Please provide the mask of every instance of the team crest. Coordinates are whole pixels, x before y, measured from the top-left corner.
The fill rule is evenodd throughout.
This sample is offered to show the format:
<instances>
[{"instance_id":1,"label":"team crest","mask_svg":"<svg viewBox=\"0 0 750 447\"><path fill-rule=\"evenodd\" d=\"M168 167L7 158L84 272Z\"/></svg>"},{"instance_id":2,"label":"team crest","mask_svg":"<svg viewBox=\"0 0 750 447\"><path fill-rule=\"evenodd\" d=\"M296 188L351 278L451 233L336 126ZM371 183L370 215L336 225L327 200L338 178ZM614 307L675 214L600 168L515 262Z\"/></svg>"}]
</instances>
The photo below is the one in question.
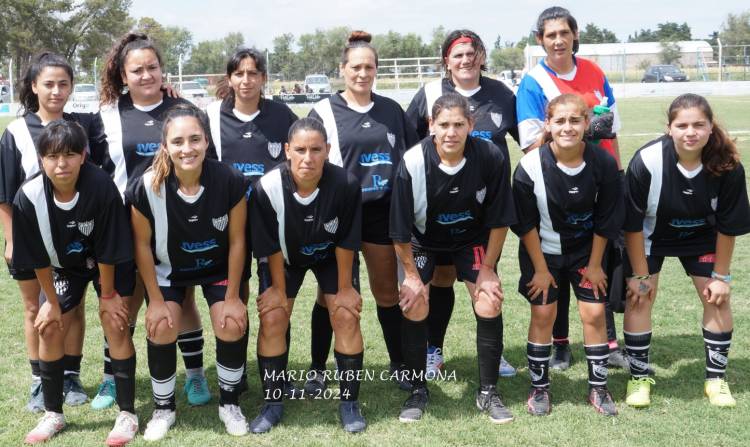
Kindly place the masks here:
<instances>
[{"instance_id":1,"label":"team crest","mask_svg":"<svg viewBox=\"0 0 750 447\"><path fill-rule=\"evenodd\" d=\"M336 233L339 221L338 222L338 217L334 217L334 219L333 219L328 222L324 223L324 229L328 232L332 234Z\"/></svg>"},{"instance_id":2,"label":"team crest","mask_svg":"<svg viewBox=\"0 0 750 447\"><path fill-rule=\"evenodd\" d=\"M387 138L392 148L395 147L396 138L394 133L387 132Z\"/></svg>"},{"instance_id":3,"label":"team crest","mask_svg":"<svg viewBox=\"0 0 750 447\"><path fill-rule=\"evenodd\" d=\"M416 256L415 256L414 260L418 268L423 269L426 265L428 261L428 258L424 255L420 254Z\"/></svg>"},{"instance_id":4,"label":"team crest","mask_svg":"<svg viewBox=\"0 0 750 447\"><path fill-rule=\"evenodd\" d=\"M607 366L602 365L594 364L592 370L593 374L598 378L604 380L606 380L608 376L608 370Z\"/></svg>"},{"instance_id":5,"label":"team crest","mask_svg":"<svg viewBox=\"0 0 750 447\"><path fill-rule=\"evenodd\" d=\"M710 203L712 210L715 211L717 210L718 202L718 197L713 197L715 198L711 198Z\"/></svg>"},{"instance_id":6,"label":"team crest","mask_svg":"<svg viewBox=\"0 0 750 447\"><path fill-rule=\"evenodd\" d=\"M228 221L228 215L226 214L218 218L212 218L212 223L215 228L220 231L224 231L227 225Z\"/></svg>"},{"instance_id":7,"label":"team crest","mask_svg":"<svg viewBox=\"0 0 750 447\"><path fill-rule=\"evenodd\" d=\"M272 158L277 158L281 152L282 148L282 143L278 142L274 143L270 142L268 144L268 151Z\"/></svg>"},{"instance_id":8,"label":"team crest","mask_svg":"<svg viewBox=\"0 0 750 447\"><path fill-rule=\"evenodd\" d=\"M55 289L56 294L59 296L64 296L68 292L69 288L69 283L67 279L63 277L59 277L54 280L53 284Z\"/></svg>"},{"instance_id":9,"label":"team crest","mask_svg":"<svg viewBox=\"0 0 750 447\"><path fill-rule=\"evenodd\" d=\"M476 199L481 205L484 201L486 196L486 187L485 187L480 190L476 191Z\"/></svg>"},{"instance_id":10,"label":"team crest","mask_svg":"<svg viewBox=\"0 0 750 447\"><path fill-rule=\"evenodd\" d=\"M92 220L84 222L79 222L78 224L78 228L80 232L84 235L88 237L91 233L93 231L94 225L94 221L92 218Z\"/></svg>"},{"instance_id":11,"label":"team crest","mask_svg":"<svg viewBox=\"0 0 750 447\"><path fill-rule=\"evenodd\" d=\"M500 128L502 124L502 114L493 112L491 112L490 115L491 119L496 126L496 127Z\"/></svg>"}]
</instances>

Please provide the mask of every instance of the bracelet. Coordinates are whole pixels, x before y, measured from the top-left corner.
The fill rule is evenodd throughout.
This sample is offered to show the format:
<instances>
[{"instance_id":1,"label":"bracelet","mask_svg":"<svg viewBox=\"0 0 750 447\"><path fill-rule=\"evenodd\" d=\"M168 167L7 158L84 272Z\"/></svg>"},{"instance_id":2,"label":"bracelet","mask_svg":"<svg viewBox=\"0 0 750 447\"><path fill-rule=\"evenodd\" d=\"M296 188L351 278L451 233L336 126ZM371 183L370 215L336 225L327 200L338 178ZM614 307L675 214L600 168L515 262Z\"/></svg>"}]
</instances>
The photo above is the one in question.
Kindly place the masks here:
<instances>
[{"instance_id":1,"label":"bracelet","mask_svg":"<svg viewBox=\"0 0 750 447\"><path fill-rule=\"evenodd\" d=\"M651 275L649 274L645 274L647 275L635 275L631 277L631 278L639 280L647 280L651 278Z\"/></svg>"},{"instance_id":2,"label":"bracelet","mask_svg":"<svg viewBox=\"0 0 750 447\"><path fill-rule=\"evenodd\" d=\"M719 274L714 271L712 271L711 276L712 279L714 279L730 284L732 279L731 274L723 275Z\"/></svg>"},{"instance_id":3,"label":"bracelet","mask_svg":"<svg viewBox=\"0 0 750 447\"><path fill-rule=\"evenodd\" d=\"M114 298L118 293L117 291L113 289L113 291L110 295L104 296L106 295L102 295L98 298L106 300Z\"/></svg>"}]
</instances>

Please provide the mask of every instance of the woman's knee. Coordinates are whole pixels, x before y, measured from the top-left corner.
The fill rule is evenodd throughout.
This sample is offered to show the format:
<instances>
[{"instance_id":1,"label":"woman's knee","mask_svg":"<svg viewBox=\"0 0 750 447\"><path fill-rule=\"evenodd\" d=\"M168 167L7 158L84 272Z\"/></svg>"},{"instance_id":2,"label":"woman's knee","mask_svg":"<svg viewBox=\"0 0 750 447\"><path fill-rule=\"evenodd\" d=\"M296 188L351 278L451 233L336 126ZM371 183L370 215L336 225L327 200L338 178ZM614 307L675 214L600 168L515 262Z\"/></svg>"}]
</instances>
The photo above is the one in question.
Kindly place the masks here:
<instances>
[{"instance_id":1,"label":"woman's knee","mask_svg":"<svg viewBox=\"0 0 750 447\"><path fill-rule=\"evenodd\" d=\"M151 338L151 341L158 344L165 344L174 342L177 338L177 325L173 325L176 327L170 327L166 319L161 319L156 325L154 329L154 337Z\"/></svg>"},{"instance_id":2,"label":"woman's knee","mask_svg":"<svg viewBox=\"0 0 750 447\"><path fill-rule=\"evenodd\" d=\"M480 317L485 318L494 318L501 314L502 308L502 303L498 304L491 302L489 298L481 293L479 297L474 304L474 310L476 314Z\"/></svg>"},{"instance_id":3,"label":"woman's knee","mask_svg":"<svg viewBox=\"0 0 750 447\"><path fill-rule=\"evenodd\" d=\"M285 335L289 322L289 317L283 309L278 308L267 312L259 317L260 321L260 331L266 336Z\"/></svg>"},{"instance_id":4,"label":"woman's knee","mask_svg":"<svg viewBox=\"0 0 750 447\"><path fill-rule=\"evenodd\" d=\"M348 333L359 329L359 319L348 309L343 307L339 307L332 316L331 321L334 332L342 332Z\"/></svg>"}]
</instances>

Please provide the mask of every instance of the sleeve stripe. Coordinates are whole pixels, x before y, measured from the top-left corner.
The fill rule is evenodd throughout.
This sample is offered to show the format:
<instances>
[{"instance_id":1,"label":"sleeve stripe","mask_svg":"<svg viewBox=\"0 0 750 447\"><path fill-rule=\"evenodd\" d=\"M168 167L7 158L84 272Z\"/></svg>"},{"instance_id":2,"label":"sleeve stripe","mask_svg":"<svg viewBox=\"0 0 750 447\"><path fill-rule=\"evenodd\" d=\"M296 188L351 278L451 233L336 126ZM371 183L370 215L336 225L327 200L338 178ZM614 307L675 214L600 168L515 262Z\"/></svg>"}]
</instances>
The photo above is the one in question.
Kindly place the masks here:
<instances>
[{"instance_id":1,"label":"sleeve stripe","mask_svg":"<svg viewBox=\"0 0 750 447\"><path fill-rule=\"evenodd\" d=\"M313 108L320 117L323 122L325 128L328 135L328 142L331 146L328 159L332 164L343 167L343 160L340 149L339 139L337 127L334 114L332 108L330 98L326 98L315 104Z\"/></svg>"}]
</instances>

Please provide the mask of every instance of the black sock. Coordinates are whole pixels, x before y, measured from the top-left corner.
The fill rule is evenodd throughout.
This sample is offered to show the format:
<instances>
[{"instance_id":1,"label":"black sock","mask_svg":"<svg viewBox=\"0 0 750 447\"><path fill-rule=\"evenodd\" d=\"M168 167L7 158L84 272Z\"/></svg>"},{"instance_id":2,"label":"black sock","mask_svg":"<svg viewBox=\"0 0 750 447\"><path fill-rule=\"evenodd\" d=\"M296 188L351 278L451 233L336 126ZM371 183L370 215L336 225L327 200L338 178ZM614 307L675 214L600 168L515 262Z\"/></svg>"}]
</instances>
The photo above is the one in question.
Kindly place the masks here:
<instances>
[{"instance_id":1,"label":"black sock","mask_svg":"<svg viewBox=\"0 0 750 447\"><path fill-rule=\"evenodd\" d=\"M537 344L527 340L527 356L529 372L532 386L536 388L548 388L550 384L549 375L549 365L551 354L552 344Z\"/></svg>"},{"instance_id":2,"label":"black sock","mask_svg":"<svg viewBox=\"0 0 750 447\"><path fill-rule=\"evenodd\" d=\"M135 352L131 357L123 360L111 359L111 363L114 374L114 378L116 390L116 399L120 410L129 412L135 414L135 405L134 407L135 391L136 359Z\"/></svg>"},{"instance_id":3,"label":"black sock","mask_svg":"<svg viewBox=\"0 0 750 447\"><path fill-rule=\"evenodd\" d=\"M161 345L152 343L149 339L147 348L148 354L148 364L150 372L155 409L164 409L175 410L175 397L174 393L176 378L176 342Z\"/></svg>"},{"instance_id":4,"label":"black sock","mask_svg":"<svg viewBox=\"0 0 750 447\"><path fill-rule=\"evenodd\" d=\"M216 337L216 367L219 386L220 400L219 405L239 405L239 394L238 385L240 384L244 368L244 364L246 355L243 351L243 339L231 342L222 340Z\"/></svg>"},{"instance_id":5,"label":"black sock","mask_svg":"<svg viewBox=\"0 0 750 447\"><path fill-rule=\"evenodd\" d=\"M455 301L455 295L453 287L439 287L430 285L429 290L429 299L430 307L428 317L428 345L442 349L444 344L445 335L452 315Z\"/></svg>"},{"instance_id":6,"label":"black sock","mask_svg":"<svg viewBox=\"0 0 750 447\"><path fill-rule=\"evenodd\" d=\"M724 332L711 332L703 327L703 332L706 363L706 379L719 378L724 378L728 362L728 356L731 343L732 331Z\"/></svg>"},{"instance_id":7,"label":"black sock","mask_svg":"<svg viewBox=\"0 0 750 447\"><path fill-rule=\"evenodd\" d=\"M64 360L61 358L54 361L48 362L41 360L39 361L45 410L57 413L62 413L63 399Z\"/></svg>"},{"instance_id":8,"label":"black sock","mask_svg":"<svg viewBox=\"0 0 750 447\"><path fill-rule=\"evenodd\" d=\"M584 345L584 350L586 355L588 368L588 383L590 387L599 387L607 385L608 373L608 369L609 347L607 343L592 345Z\"/></svg>"},{"instance_id":9,"label":"black sock","mask_svg":"<svg viewBox=\"0 0 750 447\"><path fill-rule=\"evenodd\" d=\"M651 331L640 333L630 333L625 330L624 335L625 349L628 356L630 367L630 373L633 378L642 378L648 376L650 342L652 333Z\"/></svg>"},{"instance_id":10,"label":"black sock","mask_svg":"<svg viewBox=\"0 0 750 447\"><path fill-rule=\"evenodd\" d=\"M203 352L204 344L203 329L201 328L195 330L182 333L177 336L177 343L182 355L186 370L191 369L191 370L203 368Z\"/></svg>"},{"instance_id":11,"label":"black sock","mask_svg":"<svg viewBox=\"0 0 750 447\"><path fill-rule=\"evenodd\" d=\"M269 403L274 402L281 402L283 397L283 385L285 377L285 373L287 364L287 358L285 354L273 357L265 357L257 354L259 372L264 394L264 400Z\"/></svg>"},{"instance_id":12,"label":"black sock","mask_svg":"<svg viewBox=\"0 0 750 447\"><path fill-rule=\"evenodd\" d=\"M475 314L476 322L477 320L476 338L477 354L479 367L480 385L482 387L495 386L498 378L498 371L503 349L503 323L502 314L492 318L485 318Z\"/></svg>"},{"instance_id":13,"label":"black sock","mask_svg":"<svg viewBox=\"0 0 750 447\"><path fill-rule=\"evenodd\" d=\"M81 366L82 355L75 356L66 354L63 356L64 374L65 376L72 375L76 375L80 376L80 372Z\"/></svg>"},{"instance_id":14,"label":"black sock","mask_svg":"<svg viewBox=\"0 0 750 447\"><path fill-rule=\"evenodd\" d=\"M33 379L34 378L38 378L41 376L39 360L38 359L36 360L29 360L30 365Z\"/></svg>"},{"instance_id":15,"label":"black sock","mask_svg":"<svg viewBox=\"0 0 750 447\"><path fill-rule=\"evenodd\" d=\"M326 363L331 346L333 334L333 330L330 321L329 313L327 308L315 302L312 310L311 321L311 370L326 370Z\"/></svg>"},{"instance_id":16,"label":"black sock","mask_svg":"<svg viewBox=\"0 0 750 447\"><path fill-rule=\"evenodd\" d=\"M247 385L247 350L249 342L249 317L246 327L245 331L241 339L243 356L243 369L241 378L241 382L240 391L246 389Z\"/></svg>"},{"instance_id":17,"label":"black sock","mask_svg":"<svg viewBox=\"0 0 750 447\"><path fill-rule=\"evenodd\" d=\"M403 316L402 319L402 351L404 356L407 376L414 389L426 387L424 375L426 367L427 335L427 326L426 319L421 321L413 321Z\"/></svg>"},{"instance_id":18,"label":"black sock","mask_svg":"<svg viewBox=\"0 0 750 447\"><path fill-rule=\"evenodd\" d=\"M360 384L360 377L362 373L363 363L363 352L351 355L346 354L342 354L334 350L334 355L337 362L339 379L340 395L342 401L357 401L358 399Z\"/></svg>"},{"instance_id":19,"label":"black sock","mask_svg":"<svg viewBox=\"0 0 750 447\"><path fill-rule=\"evenodd\" d=\"M563 346L569 344L569 317L570 295L570 287L567 279L559 280L557 307L557 315L553 327L553 344L556 346Z\"/></svg>"},{"instance_id":20,"label":"black sock","mask_svg":"<svg viewBox=\"0 0 750 447\"><path fill-rule=\"evenodd\" d=\"M104 340L104 367L103 371L106 376L114 376L113 369L111 363L111 357L107 338L105 335ZM131 339L134 335L135 329L135 323L131 323L133 324L129 324L129 328Z\"/></svg>"},{"instance_id":21,"label":"black sock","mask_svg":"<svg viewBox=\"0 0 750 447\"><path fill-rule=\"evenodd\" d=\"M398 304L391 307L385 307L377 306L377 315L382 331L391 364L400 365L404 363L404 356L402 350L401 317L402 313Z\"/></svg>"}]
</instances>

